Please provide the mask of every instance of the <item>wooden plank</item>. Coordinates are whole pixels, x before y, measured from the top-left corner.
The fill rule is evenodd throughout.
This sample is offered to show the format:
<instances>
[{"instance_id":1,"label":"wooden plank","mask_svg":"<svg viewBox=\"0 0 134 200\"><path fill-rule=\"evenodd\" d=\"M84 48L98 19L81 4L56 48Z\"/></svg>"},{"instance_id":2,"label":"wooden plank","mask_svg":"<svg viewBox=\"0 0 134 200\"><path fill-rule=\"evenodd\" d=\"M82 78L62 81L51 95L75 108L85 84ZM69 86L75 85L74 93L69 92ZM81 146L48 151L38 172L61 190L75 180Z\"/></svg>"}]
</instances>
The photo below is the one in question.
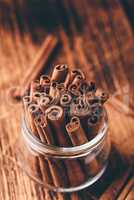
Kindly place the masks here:
<instances>
[{"instance_id":1,"label":"wooden plank","mask_svg":"<svg viewBox=\"0 0 134 200\"><path fill-rule=\"evenodd\" d=\"M126 84L130 84L131 92L132 90L134 69L133 71L133 35L130 27L121 5L117 0L110 0L105 5L96 1L74 1L65 1L65 8L67 15L71 14L70 19L70 27L71 33L69 36L61 27L58 33L61 38L62 48L56 58L50 62L52 64L65 63L78 67L85 71L89 80L95 79L100 86L105 89L110 89L111 94ZM38 42L34 42L32 32L26 20L22 6L22 1L10 0L0 2L0 56L1 60L0 71L1 76L0 83L0 111L1 109L0 118L0 196L1 200L19 199L25 200L32 199L36 200L40 199L53 200L59 199L54 195L39 187L26 176L14 161L15 153L15 143L17 138L20 133L20 125L22 108L21 105L9 100L9 88L20 83L21 76L24 76L27 68L31 63L47 34L44 30L38 27L35 29L41 33L37 34ZM100 186L96 185L77 194L69 195L65 195L65 200L84 199L96 199L94 195L99 197L112 182L116 175L118 175L118 170L124 169L124 159L126 165L134 163L134 156L133 133L134 131L133 118L124 115L120 112L116 110L108 103L107 107L109 115L110 129L110 136L113 145L123 161L118 160L115 154L111 159L112 169L105 174L106 177L100 180ZM19 9L17 16L13 10ZM20 27L20 20L23 27L23 32ZM112 178L110 173L114 174ZM9 12L6 11L8 7ZM117 67L119 71L116 71Z\"/></svg>"}]
</instances>

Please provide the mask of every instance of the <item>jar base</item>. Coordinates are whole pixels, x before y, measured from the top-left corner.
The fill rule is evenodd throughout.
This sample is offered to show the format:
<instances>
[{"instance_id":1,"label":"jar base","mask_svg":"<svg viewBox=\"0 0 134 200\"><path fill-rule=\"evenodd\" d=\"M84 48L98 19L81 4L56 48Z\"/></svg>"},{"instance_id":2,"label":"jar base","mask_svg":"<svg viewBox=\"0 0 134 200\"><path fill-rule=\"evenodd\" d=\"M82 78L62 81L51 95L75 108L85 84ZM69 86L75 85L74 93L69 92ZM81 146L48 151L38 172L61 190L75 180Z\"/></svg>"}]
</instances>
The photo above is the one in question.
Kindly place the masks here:
<instances>
[{"instance_id":1,"label":"jar base","mask_svg":"<svg viewBox=\"0 0 134 200\"><path fill-rule=\"evenodd\" d=\"M36 178L32 176L24 170L24 167L23 170L33 181L37 183L42 187L51 191L63 193L67 193L76 192L84 189L92 185L101 178L101 177L104 173L107 167L108 163L106 163L99 173L95 176L93 178L89 178L89 180L88 180L83 184L82 184L79 186L78 186L67 188L57 187L59 188L52 186L48 185L47 187L45 182L45 185L40 181Z\"/></svg>"},{"instance_id":2,"label":"jar base","mask_svg":"<svg viewBox=\"0 0 134 200\"><path fill-rule=\"evenodd\" d=\"M57 192L61 192L66 193L76 192L84 189L92 185L98 180L99 180L104 173L106 169L108 164L107 163L95 177L91 178L83 184L79 186L70 188L59 188L55 191Z\"/></svg>"}]
</instances>

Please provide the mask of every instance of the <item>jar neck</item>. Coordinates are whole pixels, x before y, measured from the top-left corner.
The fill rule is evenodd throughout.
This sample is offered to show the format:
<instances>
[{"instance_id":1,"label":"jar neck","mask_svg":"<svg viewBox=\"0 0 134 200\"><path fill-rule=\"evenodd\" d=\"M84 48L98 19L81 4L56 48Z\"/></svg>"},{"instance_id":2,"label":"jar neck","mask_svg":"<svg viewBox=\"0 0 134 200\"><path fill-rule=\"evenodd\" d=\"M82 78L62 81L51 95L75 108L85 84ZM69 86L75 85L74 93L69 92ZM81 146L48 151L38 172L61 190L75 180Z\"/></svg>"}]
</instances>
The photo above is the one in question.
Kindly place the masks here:
<instances>
[{"instance_id":1,"label":"jar neck","mask_svg":"<svg viewBox=\"0 0 134 200\"><path fill-rule=\"evenodd\" d=\"M93 139L86 143L82 145L73 147L59 147L42 143L39 139L35 137L29 129L28 130L27 124L24 118L23 117L22 124L22 134L25 141L25 142L31 150L37 154L41 154L47 156L62 158L69 158L80 157L85 156L91 152L91 154L94 150L99 149L102 147L104 142L107 135L108 125L108 118L106 110L104 108L104 124L103 124L101 129L99 132Z\"/></svg>"}]
</instances>

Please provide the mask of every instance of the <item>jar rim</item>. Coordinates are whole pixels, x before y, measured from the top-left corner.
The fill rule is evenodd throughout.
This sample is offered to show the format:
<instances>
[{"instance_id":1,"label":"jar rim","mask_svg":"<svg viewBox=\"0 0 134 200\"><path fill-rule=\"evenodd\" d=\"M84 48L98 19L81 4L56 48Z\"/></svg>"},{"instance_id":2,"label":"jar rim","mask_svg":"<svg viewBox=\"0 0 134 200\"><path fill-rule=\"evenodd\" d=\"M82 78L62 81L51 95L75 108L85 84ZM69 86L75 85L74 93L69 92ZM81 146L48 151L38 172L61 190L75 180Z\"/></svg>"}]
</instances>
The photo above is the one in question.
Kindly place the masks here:
<instances>
[{"instance_id":1,"label":"jar rim","mask_svg":"<svg viewBox=\"0 0 134 200\"><path fill-rule=\"evenodd\" d=\"M39 140L39 139L34 136L27 126L27 124L25 119L23 116L22 123L22 134L27 143L31 148L33 150L38 153L50 155L54 156L63 157L68 157L77 156L81 154L83 155L85 153L91 151L99 145L104 139L107 133L108 125L108 115L106 110L104 107L104 118L105 118L103 127L101 129L99 132L93 139L86 143L78 146L70 147L59 147L54 145L46 144L45 144Z\"/></svg>"}]
</instances>

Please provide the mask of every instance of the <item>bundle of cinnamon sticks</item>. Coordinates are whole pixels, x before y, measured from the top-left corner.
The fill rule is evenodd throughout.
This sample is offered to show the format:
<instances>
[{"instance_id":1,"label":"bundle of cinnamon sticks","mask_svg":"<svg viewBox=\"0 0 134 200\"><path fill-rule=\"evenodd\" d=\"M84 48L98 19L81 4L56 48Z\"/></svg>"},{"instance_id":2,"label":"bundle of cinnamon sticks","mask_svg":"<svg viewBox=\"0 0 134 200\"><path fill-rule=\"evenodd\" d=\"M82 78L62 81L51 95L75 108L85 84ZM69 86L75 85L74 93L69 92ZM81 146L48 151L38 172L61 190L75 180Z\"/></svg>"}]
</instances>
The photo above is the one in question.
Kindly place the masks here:
<instances>
[{"instance_id":1,"label":"bundle of cinnamon sticks","mask_svg":"<svg viewBox=\"0 0 134 200\"><path fill-rule=\"evenodd\" d=\"M82 71L78 69L70 70L66 64L55 66L51 76L43 75L40 78L40 80L33 81L28 92L23 98L24 111L25 115L25 119L27 126L31 131L32 134L42 142L42 143L60 147L69 147L78 146L88 142L92 139L98 134L102 127L104 123L104 113L103 104L108 100L108 94L104 93L97 95L96 90L96 86L94 82L88 82L85 77ZM80 185L84 183L88 177L87 176L89 173L92 176L96 175L99 171L100 167L98 162L95 157L90 164L85 165L85 162L81 159L67 159L63 160L51 158L47 158L44 156L39 156L38 158L43 181L50 183L57 187L72 187Z\"/></svg>"}]
</instances>

